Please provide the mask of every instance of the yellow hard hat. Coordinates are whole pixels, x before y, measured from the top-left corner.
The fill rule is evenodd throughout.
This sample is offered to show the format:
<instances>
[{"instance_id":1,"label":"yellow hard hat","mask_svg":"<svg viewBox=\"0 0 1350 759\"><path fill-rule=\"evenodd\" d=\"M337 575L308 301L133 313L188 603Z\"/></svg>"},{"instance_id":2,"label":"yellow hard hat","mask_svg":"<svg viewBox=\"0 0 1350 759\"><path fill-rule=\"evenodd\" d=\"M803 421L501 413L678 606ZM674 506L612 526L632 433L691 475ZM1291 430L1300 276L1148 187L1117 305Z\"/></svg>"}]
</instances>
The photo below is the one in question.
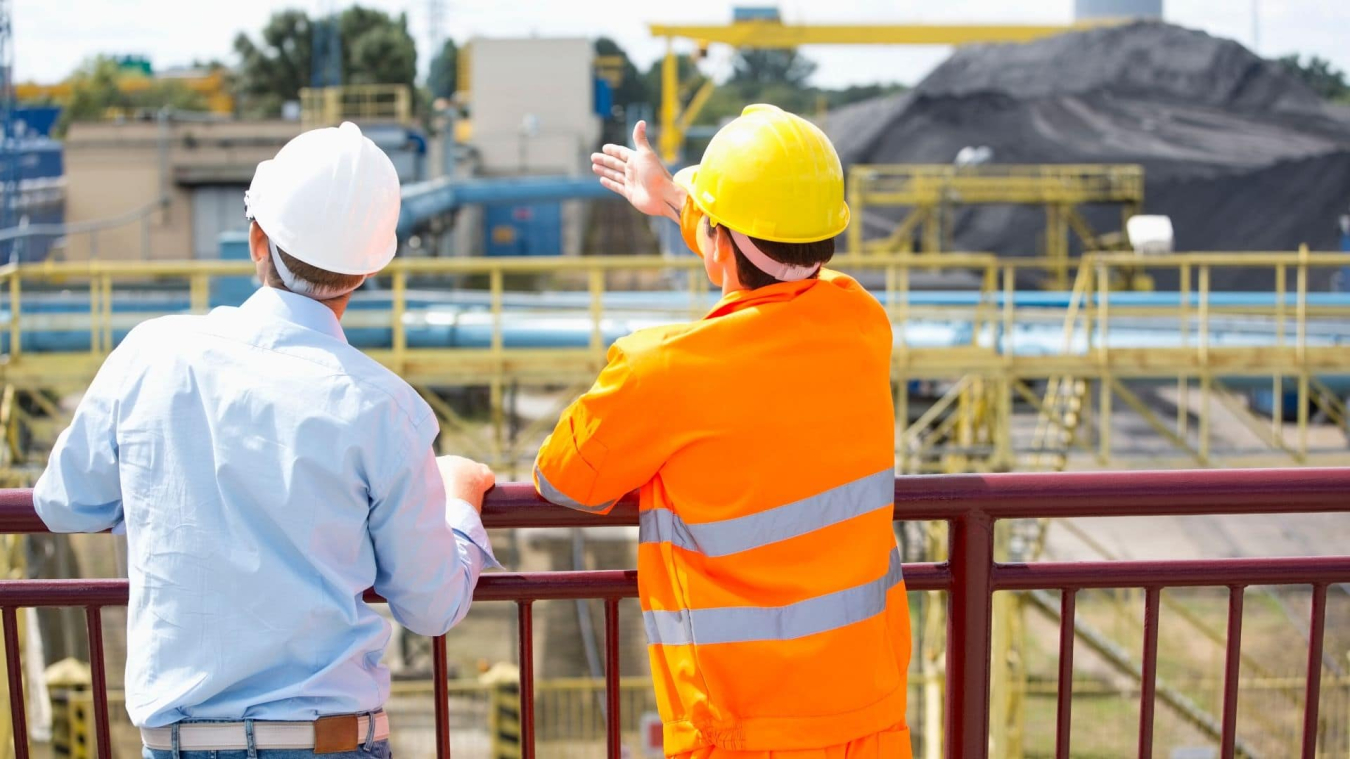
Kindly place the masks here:
<instances>
[{"instance_id":1,"label":"yellow hard hat","mask_svg":"<svg viewBox=\"0 0 1350 759\"><path fill-rule=\"evenodd\" d=\"M769 104L748 105L740 116L718 131L707 147L701 163L679 171L673 180L687 192L691 201L714 222L755 238L776 242L805 243L832 238L845 230L851 217L844 196L843 170L837 154L826 135L811 122Z\"/></svg>"}]
</instances>

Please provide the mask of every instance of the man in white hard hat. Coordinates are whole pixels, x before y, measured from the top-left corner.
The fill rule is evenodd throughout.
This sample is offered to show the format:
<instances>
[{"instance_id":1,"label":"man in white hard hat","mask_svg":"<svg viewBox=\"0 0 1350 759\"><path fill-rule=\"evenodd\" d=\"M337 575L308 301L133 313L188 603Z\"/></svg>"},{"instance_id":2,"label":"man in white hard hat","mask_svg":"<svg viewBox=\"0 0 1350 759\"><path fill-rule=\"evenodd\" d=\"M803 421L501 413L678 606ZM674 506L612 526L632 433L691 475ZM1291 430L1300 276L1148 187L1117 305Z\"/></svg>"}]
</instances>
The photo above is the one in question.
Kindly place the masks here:
<instances>
[{"instance_id":1,"label":"man in white hard hat","mask_svg":"<svg viewBox=\"0 0 1350 759\"><path fill-rule=\"evenodd\" d=\"M439 424L427 404L405 382L347 343L339 322L353 290L392 260L400 201L398 177L389 159L353 124L303 133L259 166L246 198L251 253L263 286L239 308L219 308L204 316L168 316L140 324L107 359L58 441L33 496L40 517L55 532L102 531L125 523L130 584L125 702L132 721L141 728L148 759L199 759L209 752L268 752L273 759L310 756L388 757L389 723L381 709L389 693L389 672L379 663L391 633L385 620L362 600L372 585L402 624L421 635L442 635L466 614L480 570L495 562L478 513L494 475L481 464L432 453Z\"/></svg>"}]
</instances>

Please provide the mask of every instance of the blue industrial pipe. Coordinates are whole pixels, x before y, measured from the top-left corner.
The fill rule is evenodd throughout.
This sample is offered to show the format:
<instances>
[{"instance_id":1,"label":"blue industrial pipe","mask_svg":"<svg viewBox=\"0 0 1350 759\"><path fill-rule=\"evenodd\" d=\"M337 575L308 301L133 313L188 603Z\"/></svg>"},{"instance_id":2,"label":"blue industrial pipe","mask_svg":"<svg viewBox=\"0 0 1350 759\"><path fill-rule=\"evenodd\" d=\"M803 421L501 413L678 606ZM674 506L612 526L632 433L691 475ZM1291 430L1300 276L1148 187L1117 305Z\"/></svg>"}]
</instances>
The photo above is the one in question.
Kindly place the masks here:
<instances>
[{"instance_id":1,"label":"blue industrial pipe","mask_svg":"<svg viewBox=\"0 0 1350 759\"><path fill-rule=\"evenodd\" d=\"M558 200L600 198L610 194L594 177L537 176L533 177L487 178L444 178L406 185L402 189L402 208L397 228L397 236L404 241L431 218L448 214L465 205L486 204L511 204Z\"/></svg>"}]
</instances>

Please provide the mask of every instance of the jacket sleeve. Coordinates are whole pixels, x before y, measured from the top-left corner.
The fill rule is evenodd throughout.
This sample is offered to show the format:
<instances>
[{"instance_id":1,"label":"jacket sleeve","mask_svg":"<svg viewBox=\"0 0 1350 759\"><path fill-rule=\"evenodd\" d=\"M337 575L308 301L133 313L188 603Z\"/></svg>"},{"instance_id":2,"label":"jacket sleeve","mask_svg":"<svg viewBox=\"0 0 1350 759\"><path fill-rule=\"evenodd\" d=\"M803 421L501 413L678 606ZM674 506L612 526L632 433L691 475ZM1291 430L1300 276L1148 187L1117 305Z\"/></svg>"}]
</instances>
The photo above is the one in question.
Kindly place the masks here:
<instances>
[{"instance_id":1,"label":"jacket sleeve","mask_svg":"<svg viewBox=\"0 0 1350 759\"><path fill-rule=\"evenodd\" d=\"M498 567L479 516L467 502L448 498L430 441L435 435L424 423L392 450L385 473L373 484L369 529L374 546L377 569L374 589L387 600L392 614L399 623L418 634L431 636L444 634L467 614L480 572L487 566Z\"/></svg>"},{"instance_id":2,"label":"jacket sleeve","mask_svg":"<svg viewBox=\"0 0 1350 759\"><path fill-rule=\"evenodd\" d=\"M539 452L534 469L534 483L538 493L551 503L598 514L607 513L619 498L651 481L673 449L672 436L663 432L658 424L667 415L656 386L661 378L644 377L633 357L618 343L609 350L608 362L593 387L565 410Z\"/></svg>"},{"instance_id":3,"label":"jacket sleeve","mask_svg":"<svg viewBox=\"0 0 1350 759\"><path fill-rule=\"evenodd\" d=\"M120 485L117 419L135 350L129 338L109 355L84 394L67 429L60 434L51 452L47 466L34 487L33 498L37 513L50 531L63 533L104 531L118 526L123 520L122 496Z\"/></svg>"}]
</instances>

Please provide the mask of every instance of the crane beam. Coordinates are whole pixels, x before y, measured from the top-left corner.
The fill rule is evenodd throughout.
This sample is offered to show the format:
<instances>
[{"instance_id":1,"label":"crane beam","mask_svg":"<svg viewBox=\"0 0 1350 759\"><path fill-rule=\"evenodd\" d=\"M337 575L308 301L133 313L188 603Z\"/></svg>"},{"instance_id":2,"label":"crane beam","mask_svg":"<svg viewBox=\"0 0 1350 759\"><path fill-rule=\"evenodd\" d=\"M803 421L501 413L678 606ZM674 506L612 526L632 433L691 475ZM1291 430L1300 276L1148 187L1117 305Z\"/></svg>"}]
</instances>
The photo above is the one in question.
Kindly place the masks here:
<instances>
[{"instance_id":1,"label":"crane beam","mask_svg":"<svg viewBox=\"0 0 1350 759\"><path fill-rule=\"evenodd\" d=\"M1026 42L1080 28L1072 25L1023 25L1007 24L985 25L848 25L786 24L778 22L757 20L718 25L675 25L653 24L648 27L653 36L691 39L701 44L718 43L741 47L768 48L787 48L805 45L843 45L866 44L903 45L956 45L993 42Z\"/></svg>"},{"instance_id":2,"label":"crane beam","mask_svg":"<svg viewBox=\"0 0 1350 759\"><path fill-rule=\"evenodd\" d=\"M685 25L651 24L648 29L653 36L667 38L667 50L663 66L660 147L663 160L672 163L678 161L687 128L694 121L706 97L682 108L679 101L673 40L679 38L692 40L702 49L713 43L729 45L738 48L782 49L808 45L960 45L978 43L1023 43L1065 32L1085 28L1092 25L945 24L856 25L786 24L775 18L760 18L715 25Z\"/></svg>"}]
</instances>

